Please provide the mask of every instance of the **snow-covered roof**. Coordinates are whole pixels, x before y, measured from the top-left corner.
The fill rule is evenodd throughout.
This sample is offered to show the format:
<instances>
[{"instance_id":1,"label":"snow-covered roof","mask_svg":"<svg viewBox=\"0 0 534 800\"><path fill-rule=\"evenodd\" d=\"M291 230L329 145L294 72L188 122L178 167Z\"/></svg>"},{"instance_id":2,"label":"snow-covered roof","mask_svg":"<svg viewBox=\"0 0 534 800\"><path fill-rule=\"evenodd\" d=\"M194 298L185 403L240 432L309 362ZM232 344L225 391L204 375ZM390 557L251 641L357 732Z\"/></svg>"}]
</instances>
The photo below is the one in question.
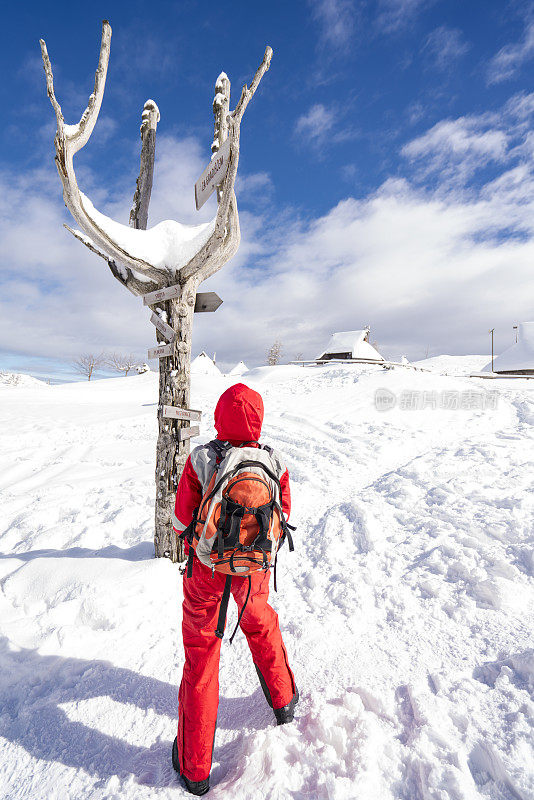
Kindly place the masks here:
<instances>
[{"instance_id":1,"label":"snow-covered roof","mask_svg":"<svg viewBox=\"0 0 534 800\"><path fill-rule=\"evenodd\" d=\"M245 363L242 360L232 368L228 374L230 376L239 376L249 371Z\"/></svg>"},{"instance_id":2,"label":"snow-covered roof","mask_svg":"<svg viewBox=\"0 0 534 800\"><path fill-rule=\"evenodd\" d=\"M376 349L364 339L370 333L368 328L361 330L353 331L337 332L332 335L327 346L318 354L317 358L320 359L325 356L344 353L351 353L351 357L361 359L369 360L384 361L384 359Z\"/></svg>"},{"instance_id":3,"label":"snow-covered roof","mask_svg":"<svg viewBox=\"0 0 534 800\"><path fill-rule=\"evenodd\" d=\"M494 357L493 364L493 372L514 372L528 370L534 370L534 321L519 324L518 329L518 341L498 356ZM492 372L492 364L491 361L482 369L487 372Z\"/></svg>"},{"instance_id":4,"label":"snow-covered roof","mask_svg":"<svg viewBox=\"0 0 534 800\"><path fill-rule=\"evenodd\" d=\"M221 372L212 359L203 351L191 362L191 373L198 375L214 375L220 376Z\"/></svg>"}]
</instances>

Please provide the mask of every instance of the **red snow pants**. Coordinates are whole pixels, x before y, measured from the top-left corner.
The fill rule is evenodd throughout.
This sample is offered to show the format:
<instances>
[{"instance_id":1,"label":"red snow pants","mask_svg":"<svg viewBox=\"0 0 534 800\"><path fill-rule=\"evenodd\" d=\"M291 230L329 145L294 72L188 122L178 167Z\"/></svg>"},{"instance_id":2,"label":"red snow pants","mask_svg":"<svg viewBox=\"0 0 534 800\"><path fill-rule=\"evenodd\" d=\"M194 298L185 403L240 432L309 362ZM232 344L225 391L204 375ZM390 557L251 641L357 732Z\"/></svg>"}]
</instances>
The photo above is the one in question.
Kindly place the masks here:
<instances>
[{"instance_id":1,"label":"red snow pants","mask_svg":"<svg viewBox=\"0 0 534 800\"><path fill-rule=\"evenodd\" d=\"M183 621L182 625L185 661L179 693L179 717L177 741L181 773L192 781L206 780L210 773L219 699L219 664L221 641L215 634L221 598L223 593L226 575L212 571L195 557L191 579L184 575L183 592ZM240 625L249 646L254 664L261 675L271 697L273 708L281 708L290 702L296 688L279 627L277 614L268 603L270 573L259 571L251 575L251 592ZM240 611L245 601L248 588L248 579L236 576L232 581L231 591Z\"/></svg>"}]
</instances>

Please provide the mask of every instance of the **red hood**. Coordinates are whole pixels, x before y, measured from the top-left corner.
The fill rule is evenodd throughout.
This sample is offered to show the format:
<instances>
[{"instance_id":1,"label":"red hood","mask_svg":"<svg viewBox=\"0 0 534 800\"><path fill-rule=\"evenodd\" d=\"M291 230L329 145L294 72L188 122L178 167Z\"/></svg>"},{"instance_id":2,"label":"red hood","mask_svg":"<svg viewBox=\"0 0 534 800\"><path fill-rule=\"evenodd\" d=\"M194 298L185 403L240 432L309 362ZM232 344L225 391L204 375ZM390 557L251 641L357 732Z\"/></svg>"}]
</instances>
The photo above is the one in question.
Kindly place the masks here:
<instances>
[{"instance_id":1,"label":"red hood","mask_svg":"<svg viewBox=\"0 0 534 800\"><path fill-rule=\"evenodd\" d=\"M230 441L233 445L247 441L259 439L264 415L264 407L262 398L260 394L240 382L227 389L219 398L214 414L215 426L218 439Z\"/></svg>"}]
</instances>

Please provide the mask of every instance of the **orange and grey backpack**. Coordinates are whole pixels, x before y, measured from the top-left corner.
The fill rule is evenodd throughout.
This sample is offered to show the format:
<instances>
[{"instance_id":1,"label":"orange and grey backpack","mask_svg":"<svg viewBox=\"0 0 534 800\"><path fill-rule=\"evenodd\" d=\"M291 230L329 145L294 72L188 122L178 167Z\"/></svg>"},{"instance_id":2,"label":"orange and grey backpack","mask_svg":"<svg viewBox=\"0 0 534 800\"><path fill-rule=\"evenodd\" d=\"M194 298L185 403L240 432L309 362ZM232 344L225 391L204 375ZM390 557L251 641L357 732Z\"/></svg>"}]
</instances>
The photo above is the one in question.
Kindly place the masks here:
<instances>
[{"instance_id":1,"label":"orange and grey backpack","mask_svg":"<svg viewBox=\"0 0 534 800\"><path fill-rule=\"evenodd\" d=\"M214 573L219 572L227 575L221 603L216 635L223 639L224 629L232 579L247 577L249 582L247 597L241 611L236 628L229 641L233 640L250 595L252 573L260 570L267 571L274 567L276 591L276 561L279 548L286 538L290 551L294 551L290 530L295 530L286 520L282 509L280 479L283 469L281 463L270 446L262 445L255 447L246 445L259 443L252 442L236 447L227 442L215 440L205 445L215 453L215 468L205 490L199 506L194 512L192 521L182 535L190 543L186 575L191 578L194 555Z\"/></svg>"}]
</instances>

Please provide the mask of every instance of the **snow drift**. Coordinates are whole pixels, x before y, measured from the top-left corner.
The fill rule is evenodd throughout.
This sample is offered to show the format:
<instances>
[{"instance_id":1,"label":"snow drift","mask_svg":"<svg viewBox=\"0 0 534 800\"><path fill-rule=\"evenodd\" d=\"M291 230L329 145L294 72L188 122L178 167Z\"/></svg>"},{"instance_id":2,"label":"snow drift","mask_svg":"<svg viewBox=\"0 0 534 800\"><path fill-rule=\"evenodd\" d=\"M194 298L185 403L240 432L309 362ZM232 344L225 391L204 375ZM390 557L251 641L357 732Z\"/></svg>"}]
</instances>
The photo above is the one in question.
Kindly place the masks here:
<instances>
[{"instance_id":1,"label":"snow drift","mask_svg":"<svg viewBox=\"0 0 534 800\"><path fill-rule=\"evenodd\" d=\"M277 729L263 697L243 636L222 647L221 694L210 798L244 800L530 800L534 795L532 626L534 619L534 586L532 469L534 400L532 381L480 381L407 370L355 369L337 364L319 368L277 367L250 371L245 382L262 392L266 407L264 438L282 452L292 476L296 553L279 557L279 593L273 597L302 697L294 724ZM0 796L6 800L141 800L186 798L170 763L170 747L176 731L177 691L183 656L180 641L181 577L175 564L152 558L154 452L156 435L157 375L149 375L50 387L38 393L23 385L2 392L0 467L3 512L0 530ZM202 375L194 378L192 406L204 410L200 441L213 437L213 408L219 393L235 379ZM376 393L388 390L397 400L389 411L376 410ZM456 409L441 405L451 392L462 401ZM404 400L415 397L433 400L414 410Z\"/></svg>"}]
</instances>

